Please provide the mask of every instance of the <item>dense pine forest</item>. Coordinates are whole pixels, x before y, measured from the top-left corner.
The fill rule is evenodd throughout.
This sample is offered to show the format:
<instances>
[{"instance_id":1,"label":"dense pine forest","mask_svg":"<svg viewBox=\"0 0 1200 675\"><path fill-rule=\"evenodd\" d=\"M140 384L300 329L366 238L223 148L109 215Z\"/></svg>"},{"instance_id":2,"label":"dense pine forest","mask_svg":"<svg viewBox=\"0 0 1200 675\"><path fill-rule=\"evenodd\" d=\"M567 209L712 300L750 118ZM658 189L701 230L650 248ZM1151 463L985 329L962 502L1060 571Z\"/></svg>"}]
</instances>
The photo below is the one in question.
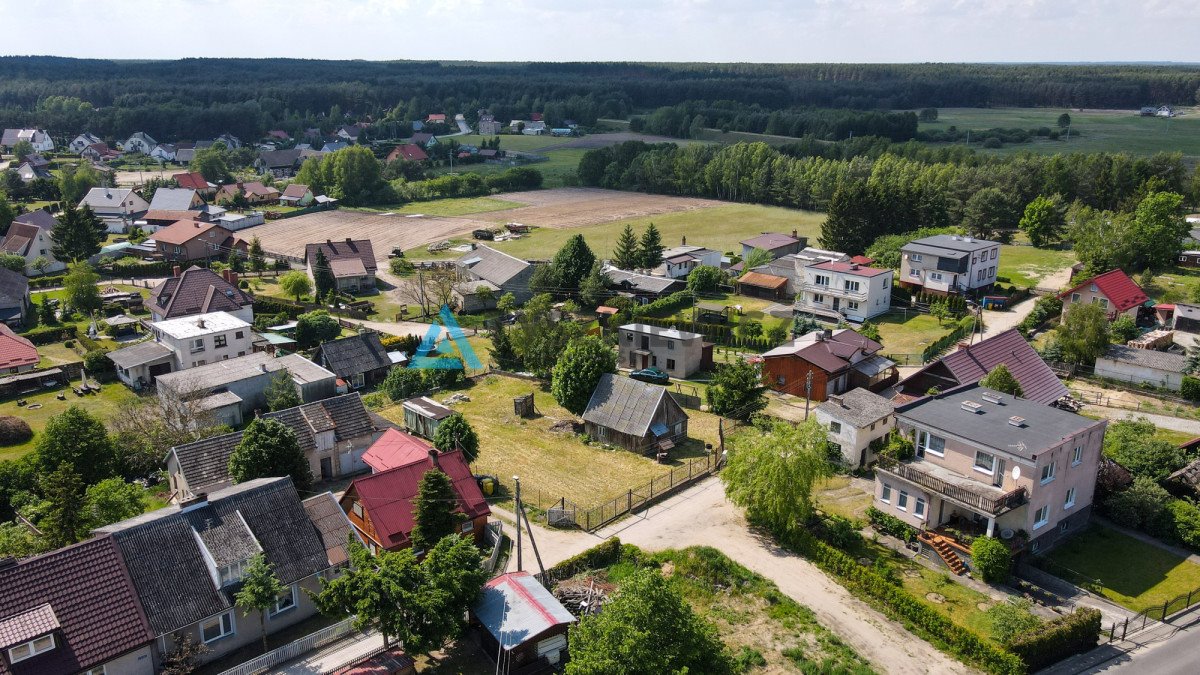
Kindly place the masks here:
<instances>
[{"instance_id":1,"label":"dense pine forest","mask_svg":"<svg viewBox=\"0 0 1200 675\"><path fill-rule=\"evenodd\" d=\"M119 61L34 57L0 57L0 122L5 126L37 125L62 135L86 129L112 138L143 130L161 139L204 138L227 132L252 139L273 128L295 131L312 126L331 127L346 117L405 120L436 111L473 113L487 107L501 120L541 111L552 124L571 119L588 126L600 118L626 118L632 113L677 106L703 114L708 125L837 139L850 135L876 135L898 140L911 139L916 123L906 115L886 115L882 111L928 107L1042 106L1133 109L1144 105L1194 104L1200 83L1200 68L1177 66L1111 66L911 64L907 65L795 64L503 63L320 61L289 59L189 59L173 61Z\"/></svg>"}]
</instances>

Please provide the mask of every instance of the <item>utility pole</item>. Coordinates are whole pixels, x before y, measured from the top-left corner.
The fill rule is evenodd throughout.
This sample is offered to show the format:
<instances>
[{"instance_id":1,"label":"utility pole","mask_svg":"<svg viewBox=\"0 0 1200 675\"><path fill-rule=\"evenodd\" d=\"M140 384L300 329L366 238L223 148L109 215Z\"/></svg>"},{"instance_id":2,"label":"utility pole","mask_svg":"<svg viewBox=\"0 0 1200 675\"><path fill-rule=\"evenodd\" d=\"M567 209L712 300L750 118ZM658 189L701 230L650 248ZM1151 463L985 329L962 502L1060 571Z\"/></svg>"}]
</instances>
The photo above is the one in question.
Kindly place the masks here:
<instances>
[{"instance_id":1,"label":"utility pole","mask_svg":"<svg viewBox=\"0 0 1200 675\"><path fill-rule=\"evenodd\" d=\"M519 476L513 475L515 486L515 502L517 521L517 537L516 541L517 555L517 571L523 571L522 556L522 549L521 545L522 539L521 530L522 532L521 515L522 508L520 496L520 481Z\"/></svg>"},{"instance_id":2,"label":"utility pole","mask_svg":"<svg viewBox=\"0 0 1200 675\"><path fill-rule=\"evenodd\" d=\"M805 420L807 420L809 416L809 408L812 391L813 379L813 372L811 368L806 372L805 383L806 398L805 413Z\"/></svg>"}]
</instances>

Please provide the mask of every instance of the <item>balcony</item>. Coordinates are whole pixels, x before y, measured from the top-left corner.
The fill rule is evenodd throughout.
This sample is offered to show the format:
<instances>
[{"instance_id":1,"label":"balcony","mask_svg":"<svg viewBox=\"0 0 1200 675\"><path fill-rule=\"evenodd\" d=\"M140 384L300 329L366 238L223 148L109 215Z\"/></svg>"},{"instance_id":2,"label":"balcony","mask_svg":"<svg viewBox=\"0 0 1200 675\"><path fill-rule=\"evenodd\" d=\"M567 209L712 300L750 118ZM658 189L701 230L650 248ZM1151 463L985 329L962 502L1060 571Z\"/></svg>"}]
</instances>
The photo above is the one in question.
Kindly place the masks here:
<instances>
[{"instance_id":1,"label":"balcony","mask_svg":"<svg viewBox=\"0 0 1200 675\"><path fill-rule=\"evenodd\" d=\"M1026 492L1024 486L1003 494L998 488L965 477L934 464L921 461L898 463L882 458L876 469L929 490L965 507L993 517L1023 505L1026 499Z\"/></svg>"},{"instance_id":2,"label":"balcony","mask_svg":"<svg viewBox=\"0 0 1200 675\"><path fill-rule=\"evenodd\" d=\"M866 301L868 296L866 292L860 291L853 291L833 285L825 285L805 282L801 285L802 297L804 293L817 293L829 296L861 302Z\"/></svg>"}]
</instances>

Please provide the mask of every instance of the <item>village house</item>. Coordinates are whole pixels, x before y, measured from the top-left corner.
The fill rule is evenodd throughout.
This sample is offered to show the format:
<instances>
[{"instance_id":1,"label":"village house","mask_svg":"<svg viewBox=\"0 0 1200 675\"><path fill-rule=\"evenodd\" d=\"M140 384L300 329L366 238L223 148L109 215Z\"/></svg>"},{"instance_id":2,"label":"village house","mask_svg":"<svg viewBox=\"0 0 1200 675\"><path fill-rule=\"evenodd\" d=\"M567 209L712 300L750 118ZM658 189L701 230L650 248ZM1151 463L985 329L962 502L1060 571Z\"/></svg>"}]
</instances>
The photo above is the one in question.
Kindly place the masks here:
<instances>
[{"instance_id":1,"label":"village house","mask_svg":"<svg viewBox=\"0 0 1200 675\"><path fill-rule=\"evenodd\" d=\"M617 295L630 298L641 304L645 304L682 290L686 289L686 282L681 279L675 279L667 277L648 275L623 270L610 266L605 266L602 271L608 281L610 287Z\"/></svg>"},{"instance_id":2,"label":"village house","mask_svg":"<svg viewBox=\"0 0 1200 675\"><path fill-rule=\"evenodd\" d=\"M418 146L426 150L428 150L437 144L438 142L437 138L432 133L420 133L414 133L404 143Z\"/></svg>"},{"instance_id":3,"label":"village house","mask_svg":"<svg viewBox=\"0 0 1200 675\"><path fill-rule=\"evenodd\" d=\"M54 178L50 171L50 162L39 155L28 155L20 160L15 169L19 178L26 184L38 179L48 180Z\"/></svg>"},{"instance_id":4,"label":"village house","mask_svg":"<svg viewBox=\"0 0 1200 675\"><path fill-rule=\"evenodd\" d=\"M997 536L1019 550L1027 545L1015 537L1020 532L1028 536L1027 549L1034 554L1047 550L1063 537L1083 529L1088 521L1107 421L1091 419L1035 402L1013 397L975 385L966 385L896 407L896 428L915 444L915 457L902 462L881 462L876 468L874 507L922 531L922 542L934 547L939 557L957 574L970 567L968 548L943 526L980 535Z\"/></svg>"},{"instance_id":5,"label":"village house","mask_svg":"<svg viewBox=\"0 0 1200 675\"><path fill-rule=\"evenodd\" d=\"M35 152L43 153L53 151L56 146L48 133L39 129L4 129L0 137L0 149L11 150L20 142L27 141L31 144Z\"/></svg>"},{"instance_id":6,"label":"village house","mask_svg":"<svg viewBox=\"0 0 1200 675\"><path fill-rule=\"evenodd\" d=\"M655 454L668 452L677 443L686 439L688 431L688 415L663 386L644 383L626 377L605 373L601 378L588 403L582 416L585 432L592 440L617 446L634 452Z\"/></svg>"},{"instance_id":7,"label":"village house","mask_svg":"<svg viewBox=\"0 0 1200 675\"><path fill-rule=\"evenodd\" d=\"M148 210L161 211L179 211L202 210L205 205L205 201L198 190L189 188L174 188L160 187L155 192L149 204Z\"/></svg>"},{"instance_id":8,"label":"village house","mask_svg":"<svg viewBox=\"0 0 1200 675\"><path fill-rule=\"evenodd\" d=\"M451 481L457 500L455 511L464 517L461 527L461 533L472 538L477 544L482 542L490 509L461 451L455 450L448 452L432 451L410 463L353 480L340 499L341 506L359 535L374 555L382 550L396 551L412 547L411 535L415 522L415 500L423 477L428 471L439 470L445 473Z\"/></svg>"},{"instance_id":9,"label":"village house","mask_svg":"<svg viewBox=\"0 0 1200 675\"><path fill-rule=\"evenodd\" d=\"M0 569L0 661L0 675L75 675L79 674L152 675L157 672L153 649L154 637L144 615L121 554L111 537L102 536L18 562L9 559Z\"/></svg>"},{"instance_id":10,"label":"village house","mask_svg":"<svg viewBox=\"0 0 1200 675\"><path fill-rule=\"evenodd\" d=\"M104 143L103 139L90 133L85 132L75 137L68 145L68 149L75 154L79 154L87 147L95 144Z\"/></svg>"},{"instance_id":11,"label":"village house","mask_svg":"<svg viewBox=\"0 0 1200 675\"><path fill-rule=\"evenodd\" d=\"M768 252L776 259L791 254L797 253L807 246L807 237L798 236L797 231L793 230L790 236L782 233L764 233L740 242L742 249L741 255L743 259L747 258L753 250L760 249Z\"/></svg>"},{"instance_id":12,"label":"village house","mask_svg":"<svg viewBox=\"0 0 1200 675\"><path fill-rule=\"evenodd\" d=\"M321 343L313 357L314 362L333 372L353 389L357 389L380 382L384 379L392 366L392 362L386 350L381 343L379 334L374 332L365 332L360 334Z\"/></svg>"},{"instance_id":13,"label":"village house","mask_svg":"<svg viewBox=\"0 0 1200 675\"><path fill-rule=\"evenodd\" d=\"M534 577L524 570L501 575L487 582L471 610L470 620L483 628L482 650L490 658L497 659L513 672L546 672L566 660L569 628L577 619Z\"/></svg>"},{"instance_id":14,"label":"village house","mask_svg":"<svg viewBox=\"0 0 1200 675\"><path fill-rule=\"evenodd\" d=\"M786 297L794 297L800 293L805 279L805 268L822 262L855 262L846 253L806 247L799 252L784 255L760 266L753 267L750 271L787 279L784 293ZM735 275L743 275L744 261L729 266L728 272Z\"/></svg>"},{"instance_id":15,"label":"village house","mask_svg":"<svg viewBox=\"0 0 1200 675\"><path fill-rule=\"evenodd\" d=\"M480 135L491 136L498 135L501 131L503 127L502 123L496 120L494 116L488 113L482 113L478 115L477 131Z\"/></svg>"},{"instance_id":16,"label":"village house","mask_svg":"<svg viewBox=\"0 0 1200 675\"><path fill-rule=\"evenodd\" d=\"M6 269L0 268L0 323L11 327L18 328L22 327L32 307L28 278L23 274Z\"/></svg>"},{"instance_id":17,"label":"village house","mask_svg":"<svg viewBox=\"0 0 1200 675\"><path fill-rule=\"evenodd\" d=\"M244 182L239 182L223 185L217 191L214 197L214 202L227 205L235 201L239 195L243 196L247 203L254 205L278 202L281 194L279 190L273 187L266 186L260 181Z\"/></svg>"},{"instance_id":18,"label":"village house","mask_svg":"<svg viewBox=\"0 0 1200 675\"><path fill-rule=\"evenodd\" d=\"M452 410L427 397L416 397L405 400L402 405L405 426L406 430L423 438L432 440L442 421L456 413Z\"/></svg>"},{"instance_id":19,"label":"village house","mask_svg":"<svg viewBox=\"0 0 1200 675\"><path fill-rule=\"evenodd\" d=\"M110 232L118 233L123 232L140 216L150 208L150 204L132 189L124 188L97 187L89 190L78 206L88 206L108 227Z\"/></svg>"},{"instance_id":20,"label":"village house","mask_svg":"<svg viewBox=\"0 0 1200 675\"><path fill-rule=\"evenodd\" d=\"M18 335L5 323L0 323L0 373L15 374L33 370L37 365L40 359L36 346L28 339Z\"/></svg>"},{"instance_id":21,"label":"village house","mask_svg":"<svg viewBox=\"0 0 1200 675\"><path fill-rule=\"evenodd\" d=\"M899 283L907 288L939 294L973 294L987 292L996 281L1000 245L996 242L981 240L968 236L942 234L915 240L901 247L901 267Z\"/></svg>"},{"instance_id":22,"label":"village house","mask_svg":"<svg viewBox=\"0 0 1200 675\"><path fill-rule=\"evenodd\" d=\"M180 172L172 175L172 179L178 184L180 188L194 190L204 197L210 197L215 193L217 186L207 181L202 174L195 172Z\"/></svg>"},{"instance_id":23,"label":"village house","mask_svg":"<svg viewBox=\"0 0 1200 675\"><path fill-rule=\"evenodd\" d=\"M894 363L878 353L883 348L880 344L849 329L812 331L763 354L763 382L772 390L806 398L818 402L825 401L828 397L861 387L877 392L894 383L898 377ZM811 372L811 386L808 380Z\"/></svg>"},{"instance_id":24,"label":"village house","mask_svg":"<svg viewBox=\"0 0 1200 675\"><path fill-rule=\"evenodd\" d=\"M305 207L311 205L314 199L314 195L307 185L295 183L286 186L284 191L281 193L279 201L280 206Z\"/></svg>"},{"instance_id":25,"label":"village house","mask_svg":"<svg viewBox=\"0 0 1200 675\"><path fill-rule=\"evenodd\" d=\"M252 351L252 335L249 323L225 312L215 312L150 323L150 330L154 339L110 352L109 357L116 365L119 379L135 389L151 384L156 377L172 372L202 366L209 363L246 355Z\"/></svg>"},{"instance_id":26,"label":"village house","mask_svg":"<svg viewBox=\"0 0 1200 675\"><path fill-rule=\"evenodd\" d=\"M1049 406L1070 393L1068 389L1016 328L1005 331L974 344L962 341L955 350L928 364L898 383L896 390L908 400L926 395L932 388L942 392L961 385L977 383L999 365L1004 365L1023 389L1020 397Z\"/></svg>"},{"instance_id":27,"label":"village house","mask_svg":"<svg viewBox=\"0 0 1200 675\"><path fill-rule=\"evenodd\" d=\"M176 647L176 640L186 636L208 648L197 658L204 664L261 640L262 625L269 636L314 616L317 612L312 595L321 589L320 579L335 572L337 567L330 564L325 544L303 506L290 477L277 477L252 480L97 529L96 533L109 536L116 543L150 627L159 658ZM257 610L248 611L235 607L235 594L252 558L261 553L285 589L263 618Z\"/></svg>"},{"instance_id":28,"label":"village house","mask_svg":"<svg viewBox=\"0 0 1200 675\"><path fill-rule=\"evenodd\" d=\"M65 270L67 266L53 256L53 247L52 230L57 221L45 211L39 209L17 217L9 226L7 234L0 245L1 252L22 256L26 260L25 275L32 275L42 273L34 265L46 262L44 272L53 273Z\"/></svg>"},{"instance_id":29,"label":"village house","mask_svg":"<svg viewBox=\"0 0 1200 675\"><path fill-rule=\"evenodd\" d=\"M154 139L144 132L135 132L121 145L121 149L126 153L141 154L149 155L158 144Z\"/></svg>"},{"instance_id":30,"label":"village house","mask_svg":"<svg viewBox=\"0 0 1200 675\"><path fill-rule=\"evenodd\" d=\"M892 270L863 266L853 262L832 262L826 261L804 267L801 288L794 305L796 312L814 314L839 320L843 319L860 323L889 311L894 274Z\"/></svg>"},{"instance_id":31,"label":"village house","mask_svg":"<svg viewBox=\"0 0 1200 675\"><path fill-rule=\"evenodd\" d=\"M711 369L713 364L713 344L704 342L702 334L636 323L624 325L619 328L618 345L619 355L617 364L634 370L655 367L673 377L684 379L703 369Z\"/></svg>"},{"instance_id":32,"label":"village house","mask_svg":"<svg viewBox=\"0 0 1200 675\"><path fill-rule=\"evenodd\" d=\"M337 130L336 135L341 138L350 143L357 142L363 130L363 128L357 124L353 125L346 125L341 127Z\"/></svg>"},{"instance_id":33,"label":"village house","mask_svg":"<svg viewBox=\"0 0 1200 675\"><path fill-rule=\"evenodd\" d=\"M257 413L268 409L267 391L280 371L285 371L301 401L307 403L318 401L336 395L336 375L298 354L276 357L264 351L256 352L187 369L158 375L155 382L158 395L169 405L171 401L195 401L197 406L212 416L216 423L237 427L254 418Z\"/></svg>"},{"instance_id":34,"label":"village house","mask_svg":"<svg viewBox=\"0 0 1200 675\"><path fill-rule=\"evenodd\" d=\"M662 252L663 263L655 269L652 273L671 278L686 278L694 268L702 265L720 268L722 256L720 252L702 247L683 245L667 249Z\"/></svg>"},{"instance_id":35,"label":"village house","mask_svg":"<svg viewBox=\"0 0 1200 675\"><path fill-rule=\"evenodd\" d=\"M349 548L351 537L359 543L365 545L342 510L336 496L330 491L325 492L305 499L301 502L307 515L312 522L326 550L326 559L332 569L330 573L335 574L349 565Z\"/></svg>"},{"instance_id":36,"label":"village house","mask_svg":"<svg viewBox=\"0 0 1200 675\"><path fill-rule=\"evenodd\" d=\"M315 479L324 481L367 471L369 467L363 460L364 453L380 435L382 429L377 428L357 392L264 414L260 417L281 422L295 434ZM242 441L242 431L207 438L171 448L164 460L174 501L183 501L204 493L210 493L233 484L228 467L230 456Z\"/></svg>"},{"instance_id":37,"label":"village house","mask_svg":"<svg viewBox=\"0 0 1200 675\"><path fill-rule=\"evenodd\" d=\"M882 443L894 426L894 406L888 399L862 388L857 388L840 395L832 395L813 410L817 421L827 432L831 451L837 451L846 465L853 467L864 467L877 459L877 444Z\"/></svg>"},{"instance_id":38,"label":"village house","mask_svg":"<svg viewBox=\"0 0 1200 675\"><path fill-rule=\"evenodd\" d=\"M373 472L377 473L423 460L435 448L425 440L390 426L372 444L362 456L362 460Z\"/></svg>"},{"instance_id":39,"label":"village house","mask_svg":"<svg viewBox=\"0 0 1200 675\"><path fill-rule=\"evenodd\" d=\"M327 239L325 243L306 244L305 249L305 262L309 277L315 280L314 269L318 251L322 252L332 271L338 292L358 293L375 288L377 264L371 241L347 238L341 241Z\"/></svg>"},{"instance_id":40,"label":"village house","mask_svg":"<svg viewBox=\"0 0 1200 675\"><path fill-rule=\"evenodd\" d=\"M179 146L175 144L160 143L153 148L149 154L151 158L156 159L162 162L172 162L176 161L180 151ZM188 162L192 159L189 157Z\"/></svg>"},{"instance_id":41,"label":"village house","mask_svg":"<svg viewBox=\"0 0 1200 675\"><path fill-rule=\"evenodd\" d=\"M447 122L447 118L445 114L441 113L432 113L427 116L425 123L428 124L444 124Z\"/></svg>"},{"instance_id":42,"label":"village house","mask_svg":"<svg viewBox=\"0 0 1200 675\"><path fill-rule=\"evenodd\" d=\"M494 286L494 295L497 299L501 295L511 292L519 305L527 302L533 295L529 284L535 267L526 261L485 245L477 245L473 250L457 259L455 263L458 279L463 282L487 282ZM456 299L460 304L467 304L467 296L478 287L465 287L455 289Z\"/></svg>"},{"instance_id":43,"label":"village house","mask_svg":"<svg viewBox=\"0 0 1200 675\"><path fill-rule=\"evenodd\" d=\"M1099 304L1105 311L1110 321L1123 314L1137 320L1139 310L1150 298L1122 269L1115 269L1087 280L1059 294L1059 298L1063 300L1062 314L1064 318L1072 305L1079 303Z\"/></svg>"},{"instance_id":44,"label":"village house","mask_svg":"<svg viewBox=\"0 0 1200 675\"><path fill-rule=\"evenodd\" d=\"M254 163L254 168L261 173L268 173L278 180L293 177L303 162L302 149L286 149L284 150L273 150L261 152Z\"/></svg>"},{"instance_id":45,"label":"village house","mask_svg":"<svg viewBox=\"0 0 1200 675\"><path fill-rule=\"evenodd\" d=\"M95 163L104 163L116 159L120 156L120 152L111 148L106 144L101 142L90 145L86 147L79 153L81 157L90 160Z\"/></svg>"},{"instance_id":46,"label":"village house","mask_svg":"<svg viewBox=\"0 0 1200 675\"><path fill-rule=\"evenodd\" d=\"M751 271L743 274L736 280L735 287L738 294L747 296L779 301L785 301L789 296L787 289L789 280L785 277L777 276L755 271Z\"/></svg>"},{"instance_id":47,"label":"village house","mask_svg":"<svg viewBox=\"0 0 1200 675\"><path fill-rule=\"evenodd\" d=\"M232 231L217 224L197 221L181 220L154 233L158 253L164 260L183 262L215 258L223 260L227 258L231 250L236 250L245 256L248 248L246 242L234 236Z\"/></svg>"},{"instance_id":48,"label":"village house","mask_svg":"<svg viewBox=\"0 0 1200 675\"><path fill-rule=\"evenodd\" d=\"M385 161L388 163L399 160L418 162L428 160L428 155L420 145L409 143L406 143L395 146L388 154Z\"/></svg>"}]
</instances>

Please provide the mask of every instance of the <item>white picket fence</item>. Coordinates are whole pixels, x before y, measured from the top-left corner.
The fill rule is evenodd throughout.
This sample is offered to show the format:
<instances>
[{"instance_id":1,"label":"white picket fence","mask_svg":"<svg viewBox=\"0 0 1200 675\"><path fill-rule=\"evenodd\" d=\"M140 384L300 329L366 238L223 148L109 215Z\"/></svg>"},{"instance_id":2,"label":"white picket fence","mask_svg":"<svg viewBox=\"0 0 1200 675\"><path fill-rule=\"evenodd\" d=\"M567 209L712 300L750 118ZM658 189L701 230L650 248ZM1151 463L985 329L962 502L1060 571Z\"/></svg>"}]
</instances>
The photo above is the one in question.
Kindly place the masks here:
<instances>
[{"instance_id":1,"label":"white picket fence","mask_svg":"<svg viewBox=\"0 0 1200 675\"><path fill-rule=\"evenodd\" d=\"M352 625L355 617L353 616L315 632L225 671L219 675L256 675L264 672L277 665L293 659L341 638L355 630Z\"/></svg>"}]
</instances>

